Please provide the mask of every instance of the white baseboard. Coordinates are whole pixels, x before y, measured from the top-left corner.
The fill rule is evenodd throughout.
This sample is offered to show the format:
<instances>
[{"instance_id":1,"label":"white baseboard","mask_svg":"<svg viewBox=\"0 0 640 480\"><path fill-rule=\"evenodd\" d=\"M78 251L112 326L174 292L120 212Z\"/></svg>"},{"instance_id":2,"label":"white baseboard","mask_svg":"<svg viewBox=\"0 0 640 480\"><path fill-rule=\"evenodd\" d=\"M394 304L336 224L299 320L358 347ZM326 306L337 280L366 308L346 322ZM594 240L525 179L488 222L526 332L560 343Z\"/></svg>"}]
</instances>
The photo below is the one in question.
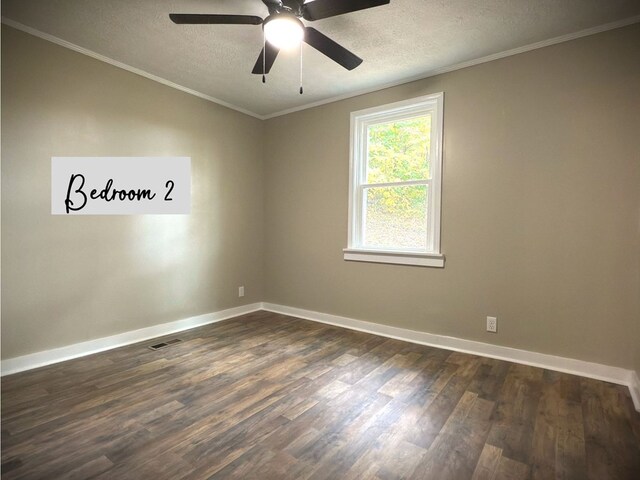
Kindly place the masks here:
<instances>
[{"instance_id":1,"label":"white baseboard","mask_svg":"<svg viewBox=\"0 0 640 480\"><path fill-rule=\"evenodd\" d=\"M640 412L640 378L638 372L632 372L632 377L631 381L629 385L629 389L634 403L635 408Z\"/></svg>"},{"instance_id":2,"label":"white baseboard","mask_svg":"<svg viewBox=\"0 0 640 480\"><path fill-rule=\"evenodd\" d=\"M0 368L2 376L20 372L92 354L198 327L260 310L268 311L405 341L425 345L523 364L577 375L627 386L629 389L636 409L640 412L640 379L635 371L611 366L474 341L417 331L297 308L268 303L251 304L179 320L45 351L3 360Z\"/></svg>"},{"instance_id":3,"label":"white baseboard","mask_svg":"<svg viewBox=\"0 0 640 480\"><path fill-rule=\"evenodd\" d=\"M635 371L611 366L529 351L440 335L406 329L292 307L268 303L261 303L264 310L378 335L410 342L425 345L503 360L581 376L627 386L630 390L636 410L640 411L640 381Z\"/></svg>"},{"instance_id":4,"label":"white baseboard","mask_svg":"<svg viewBox=\"0 0 640 480\"><path fill-rule=\"evenodd\" d=\"M217 322L256 311L261 310L261 302L242 306L179 320L97 339L13 358L2 360L0 369L2 376L16 373L104 351L201 326Z\"/></svg>"}]
</instances>

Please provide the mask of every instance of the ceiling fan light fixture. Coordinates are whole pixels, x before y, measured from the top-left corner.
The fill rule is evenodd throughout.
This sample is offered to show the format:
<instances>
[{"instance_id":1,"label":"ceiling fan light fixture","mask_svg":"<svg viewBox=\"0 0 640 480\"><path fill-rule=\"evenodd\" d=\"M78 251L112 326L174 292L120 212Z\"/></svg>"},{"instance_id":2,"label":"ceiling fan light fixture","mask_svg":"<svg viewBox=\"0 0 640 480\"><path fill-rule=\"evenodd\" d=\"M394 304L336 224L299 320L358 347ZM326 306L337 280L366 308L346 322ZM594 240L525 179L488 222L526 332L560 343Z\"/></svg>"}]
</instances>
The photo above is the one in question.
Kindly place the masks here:
<instances>
[{"instance_id":1,"label":"ceiling fan light fixture","mask_svg":"<svg viewBox=\"0 0 640 480\"><path fill-rule=\"evenodd\" d=\"M275 47L282 50L290 50L299 46L304 37L304 27L302 23L296 16L285 13L279 13L271 16L266 19L263 25L265 38L271 44Z\"/></svg>"}]
</instances>

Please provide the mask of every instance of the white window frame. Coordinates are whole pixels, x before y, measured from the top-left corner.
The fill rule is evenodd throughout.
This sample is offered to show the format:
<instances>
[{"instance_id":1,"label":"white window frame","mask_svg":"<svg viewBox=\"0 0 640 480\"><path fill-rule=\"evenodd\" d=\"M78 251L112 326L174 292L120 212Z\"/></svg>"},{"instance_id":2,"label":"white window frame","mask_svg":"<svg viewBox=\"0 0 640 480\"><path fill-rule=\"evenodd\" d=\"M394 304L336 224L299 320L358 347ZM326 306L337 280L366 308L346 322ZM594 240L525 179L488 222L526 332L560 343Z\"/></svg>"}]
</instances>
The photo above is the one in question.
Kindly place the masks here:
<instances>
[{"instance_id":1,"label":"white window frame","mask_svg":"<svg viewBox=\"0 0 640 480\"><path fill-rule=\"evenodd\" d=\"M351 129L348 245L343 251L345 260L436 267L444 267L444 256L441 251L440 239L443 141L443 105L444 93L441 92L403 101L358 111L351 113ZM366 187L405 186L408 185L428 185L427 218L427 247L423 249L374 249L362 245L362 228L365 220L364 191ZM368 144L368 126L411 118L431 113L432 118L431 133L430 169L431 179L372 184L366 184Z\"/></svg>"}]
</instances>

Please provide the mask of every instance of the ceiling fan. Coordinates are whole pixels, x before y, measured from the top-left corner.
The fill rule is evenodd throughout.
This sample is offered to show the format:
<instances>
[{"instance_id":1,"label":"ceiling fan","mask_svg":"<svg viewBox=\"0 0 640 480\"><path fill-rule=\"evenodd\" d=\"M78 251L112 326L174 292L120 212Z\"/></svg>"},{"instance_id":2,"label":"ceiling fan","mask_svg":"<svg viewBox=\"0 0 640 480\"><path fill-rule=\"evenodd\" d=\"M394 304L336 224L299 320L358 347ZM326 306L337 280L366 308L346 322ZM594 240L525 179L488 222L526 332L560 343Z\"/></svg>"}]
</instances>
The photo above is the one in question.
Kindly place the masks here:
<instances>
[{"instance_id":1,"label":"ceiling fan","mask_svg":"<svg viewBox=\"0 0 640 480\"><path fill-rule=\"evenodd\" d=\"M387 4L391 0L317 0L307 3L303 0L261 0L268 7L269 15L264 19L258 16L217 14L170 14L170 19L177 24L217 24L262 25L264 35L263 48L251 73L263 75L263 81L271 69L280 50L296 48L303 41L322 53L348 70L352 70L360 65L363 60L314 28L305 26L301 20L313 21Z\"/></svg>"}]
</instances>

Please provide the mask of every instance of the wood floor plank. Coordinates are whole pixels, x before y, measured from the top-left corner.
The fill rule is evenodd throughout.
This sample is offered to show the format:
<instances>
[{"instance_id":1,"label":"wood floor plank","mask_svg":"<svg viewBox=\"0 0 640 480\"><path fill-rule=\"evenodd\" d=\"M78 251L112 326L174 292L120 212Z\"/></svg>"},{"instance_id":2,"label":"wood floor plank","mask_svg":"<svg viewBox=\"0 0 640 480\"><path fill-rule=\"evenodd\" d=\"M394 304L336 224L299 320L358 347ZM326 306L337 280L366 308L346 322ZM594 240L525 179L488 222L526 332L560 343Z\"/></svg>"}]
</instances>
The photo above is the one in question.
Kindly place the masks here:
<instances>
[{"instance_id":1,"label":"wood floor plank","mask_svg":"<svg viewBox=\"0 0 640 480\"><path fill-rule=\"evenodd\" d=\"M416 479L427 478L471 478L483 450L490 426L490 418L495 405L493 402L479 398L475 393L466 391L463 395L435 440L429 447L426 454L410 478Z\"/></svg>"},{"instance_id":2,"label":"wood floor plank","mask_svg":"<svg viewBox=\"0 0 640 480\"><path fill-rule=\"evenodd\" d=\"M485 444L477 463L472 476L472 480L491 480L495 478L502 455L502 449L485 443Z\"/></svg>"},{"instance_id":3,"label":"wood floor plank","mask_svg":"<svg viewBox=\"0 0 640 480\"><path fill-rule=\"evenodd\" d=\"M157 352L147 348L154 340L2 378L2 479L195 480L203 479L316 480L327 479L370 480L431 479L437 480L558 479L640 479L640 417L624 387L512 363L428 347L266 312L258 312L162 338L183 340Z\"/></svg>"},{"instance_id":4,"label":"wood floor plank","mask_svg":"<svg viewBox=\"0 0 640 480\"><path fill-rule=\"evenodd\" d=\"M493 480L528 480L530 477L530 466L524 463L519 462L504 456L502 456L496 473Z\"/></svg>"},{"instance_id":5,"label":"wood floor plank","mask_svg":"<svg viewBox=\"0 0 640 480\"><path fill-rule=\"evenodd\" d=\"M487 442L492 445L502 448L504 456L522 463L527 464L530 456L538 405L543 389L542 379L544 370L512 363L500 393L492 427Z\"/></svg>"},{"instance_id":6,"label":"wood floor plank","mask_svg":"<svg viewBox=\"0 0 640 480\"><path fill-rule=\"evenodd\" d=\"M95 477L108 470L113 466L113 462L103 455L82 465L61 476L67 480L85 480L89 478Z\"/></svg>"},{"instance_id":7,"label":"wood floor plank","mask_svg":"<svg viewBox=\"0 0 640 480\"><path fill-rule=\"evenodd\" d=\"M534 423L530 459L532 470L532 480L544 480L555 476L556 448L558 441L558 435L560 427L560 416L559 412L560 402L560 373L544 371L543 376L544 386L542 390Z\"/></svg>"},{"instance_id":8,"label":"wood floor plank","mask_svg":"<svg viewBox=\"0 0 640 480\"><path fill-rule=\"evenodd\" d=\"M582 379L582 407L584 419L586 456L588 479L600 478L621 479L640 477L640 445L634 435L628 416L628 409L623 407L626 397L618 386L608 384L589 379Z\"/></svg>"}]
</instances>

